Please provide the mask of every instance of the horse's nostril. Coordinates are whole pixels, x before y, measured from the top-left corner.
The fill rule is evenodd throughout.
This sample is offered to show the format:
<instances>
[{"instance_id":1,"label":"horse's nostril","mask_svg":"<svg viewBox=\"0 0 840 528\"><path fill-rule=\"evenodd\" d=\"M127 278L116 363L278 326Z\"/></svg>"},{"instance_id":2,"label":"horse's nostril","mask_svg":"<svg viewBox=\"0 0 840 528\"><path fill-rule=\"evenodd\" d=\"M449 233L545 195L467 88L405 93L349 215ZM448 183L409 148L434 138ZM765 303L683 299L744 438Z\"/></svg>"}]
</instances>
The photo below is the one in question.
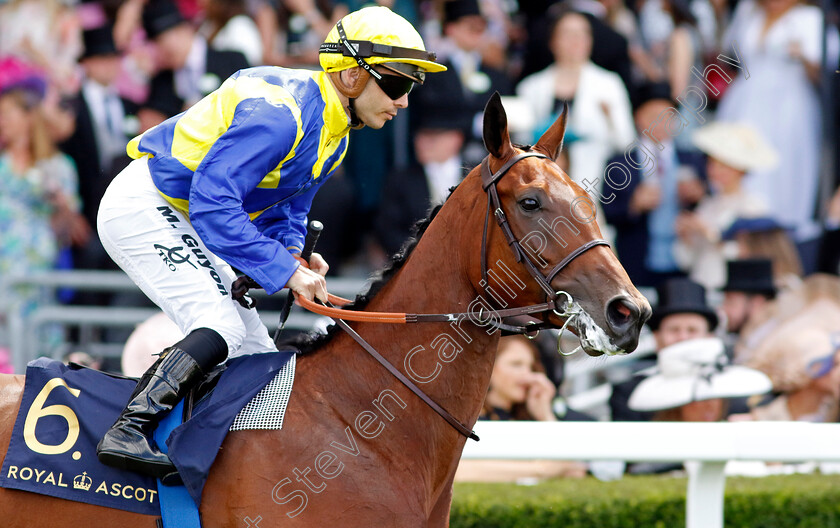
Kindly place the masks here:
<instances>
[{"instance_id":1,"label":"horse's nostril","mask_svg":"<svg viewBox=\"0 0 840 528\"><path fill-rule=\"evenodd\" d=\"M628 299L624 298L616 298L608 304L607 311L607 318L609 323L614 329L621 330L625 330L634 325L639 316L639 310L637 306Z\"/></svg>"},{"instance_id":2,"label":"horse's nostril","mask_svg":"<svg viewBox=\"0 0 840 528\"><path fill-rule=\"evenodd\" d=\"M628 307L623 303L619 303L616 309L617 309L618 313L624 317L629 317L631 314L631 309Z\"/></svg>"}]
</instances>

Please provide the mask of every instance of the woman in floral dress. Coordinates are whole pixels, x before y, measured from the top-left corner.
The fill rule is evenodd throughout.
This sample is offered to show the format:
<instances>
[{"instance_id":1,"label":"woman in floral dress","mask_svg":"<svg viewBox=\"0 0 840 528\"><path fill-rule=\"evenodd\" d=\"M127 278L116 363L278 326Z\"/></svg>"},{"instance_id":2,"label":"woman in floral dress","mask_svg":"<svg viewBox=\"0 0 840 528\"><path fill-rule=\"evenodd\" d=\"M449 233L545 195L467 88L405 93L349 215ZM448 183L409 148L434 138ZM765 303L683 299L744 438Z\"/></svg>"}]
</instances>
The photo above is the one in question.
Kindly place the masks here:
<instances>
[{"instance_id":1,"label":"woman in floral dress","mask_svg":"<svg viewBox=\"0 0 840 528\"><path fill-rule=\"evenodd\" d=\"M77 175L71 160L57 150L49 135L40 106L42 94L28 87L13 87L0 93L0 234L0 292L0 313L16 307L26 312L34 308L40 300L36 289L16 287L10 290L7 283L11 277L53 268L61 247L73 243L82 243L89 234L90 229L78 212L80 205L77 192Z\"/></svg>"}]
</instances>

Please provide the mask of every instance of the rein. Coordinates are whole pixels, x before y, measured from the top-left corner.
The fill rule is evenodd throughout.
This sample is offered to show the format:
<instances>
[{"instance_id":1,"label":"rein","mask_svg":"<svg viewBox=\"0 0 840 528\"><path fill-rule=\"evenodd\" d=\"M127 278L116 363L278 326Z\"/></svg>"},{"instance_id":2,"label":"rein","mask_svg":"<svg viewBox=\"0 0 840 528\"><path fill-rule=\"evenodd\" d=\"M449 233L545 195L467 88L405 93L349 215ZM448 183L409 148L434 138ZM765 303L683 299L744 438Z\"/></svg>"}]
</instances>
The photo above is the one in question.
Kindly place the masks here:
<instances>
[{"instance_id":1,"label":"rein","mask_svg":"<svg viewBox=\"0 0 840 528\"><path fill-rule=\"evenodd\" d=\"M461 434L473 440L480 440L476 434L430 398L415 384L394 366L348 325L346 321L401 324L428 322L455 322L465 319L477 324L492 324L495 328L513 333L525 334L549 326L546 314L554 313L565 320L561 333L581 311L574 309L572 296L564 291L554 291L550 284L554 277L580 255L592 248L601 245L610 246L604 239L595 239L583 244L567 255L545 275L541 273L513 233L499 200L496 184L517 162L530 157L549 158L539 152L526 152L513 157L494 173L489 172L489 155L481 162L482 188L489 195L481 248L482 285L488 295L487 242L489 219L492 212L515 256L517 262L522 263L546 294L546 302L538 304L492 311L501 319L518 316L543 314L543 322L525 325L515 325L483 319L483 310L477 313L413 314L408 313L349 311L335 307L350 304L349 300L329 294L327 306L295 295L297 302L304 308L318 314L330 317L366 351L393 375Z\"/></svg>"},{"instance_id":2,"label":"rein","mask_svg":"<svg viewBox=\"0 0 840 528\"><path fill-rule=\"evenodd\" d=\"M304 308L314 313L336 319L357 322L400 324L435 322L457 322L464 319L477 324L487 324L487 319L483 317L484 311L472 312L429 314L422 314L395 312L350 311L342 308L353 301L328 293L328 305L320 304L301 297L297 293L293 293L296 302ZM493 314L503 318L521 315L528 315L557 310L555 300L539 304L507 309L493 310ZM567 302L563 313L557 313L562 317L572 314L571 309L571 296L567 295ZM529 326L509 327L521 330L520 334L534 330ZM503 327L507 330L508 325L496 323Z\"/></svg>"}]
</instances>

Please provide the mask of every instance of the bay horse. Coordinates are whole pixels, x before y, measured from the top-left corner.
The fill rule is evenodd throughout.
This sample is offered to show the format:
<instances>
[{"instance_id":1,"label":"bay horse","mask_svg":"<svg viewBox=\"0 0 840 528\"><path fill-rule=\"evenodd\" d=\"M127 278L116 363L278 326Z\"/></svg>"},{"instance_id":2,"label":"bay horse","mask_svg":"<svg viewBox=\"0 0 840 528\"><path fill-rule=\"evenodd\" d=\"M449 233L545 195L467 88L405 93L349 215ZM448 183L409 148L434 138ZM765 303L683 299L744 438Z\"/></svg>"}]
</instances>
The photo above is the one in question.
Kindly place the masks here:
<instances>
[{"instance_id":1,"label":"bay horse","mask_svg":"<svg viewBox=\"0 0 840 528\"><path fill-rule=\"evenodd\" d=\"M335 332L316 342L317 350L299 357L295 383L282 430L248 430L228 433L205 485L200 511L204 527L448 527L454 474L466 439L366 353L345 333ZM356 308L368 311L432 313L465 312L477 301L491 308L528 306L545 302L547 294L525 267L529 265L549 269L565 262L549 281L552 290L567 292L581 312L574 327L585 352L591 355L630 352L637 346L640 329L650 314L650 305L635 288L610 248L600 242L576 251L601 237L592 206L590 216L572 210L590 199L553 161L562 146L566 111L533 147L517 147L511 144L505 111L497 94L488 102L484 116L484 141L489 152L486 169L495 176L499 210L491 215L480 168L474 168L426 224L421 225L413 247L407 247ZM412 325L352 324L368 343L420 385L425 393L464 424L475 423L487 390L500 332L489 325L460 320ZM8 489L0 489L0 518L4 527L51 528L58 526L155 527L155 517L125 512ZM22 376L5 376L0 383L0 446L6 449L21 396ZM518 261L501 228L488 221L504 210L513 236L519 241L529 238L530 263ZM564 322L559 312L542 314L543 321L558 329ZM507 167L508 162L523 154L530 155ZM491 290L482 276L496 279Z\"/></svg>"}]
</instances>

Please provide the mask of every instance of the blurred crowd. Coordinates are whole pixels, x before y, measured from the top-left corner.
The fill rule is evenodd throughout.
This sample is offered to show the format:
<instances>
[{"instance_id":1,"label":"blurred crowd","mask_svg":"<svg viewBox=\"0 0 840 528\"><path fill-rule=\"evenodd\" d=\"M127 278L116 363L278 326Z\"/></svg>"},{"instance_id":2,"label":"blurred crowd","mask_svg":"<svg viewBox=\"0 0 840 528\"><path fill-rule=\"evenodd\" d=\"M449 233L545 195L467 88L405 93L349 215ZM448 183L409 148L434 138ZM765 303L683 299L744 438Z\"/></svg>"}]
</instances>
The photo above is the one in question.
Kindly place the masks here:
<instances>
[{"instance_id":1,"label":"blurred crowd","mask_svg":"<svg viewBox=\"0 0 840 528\"><path fill-rule=\"evenodd\" d=\"M610 405L615 420L802 419L836 422L840 396L839 337L828 314L840 313L840 195L836 153L838 110L838 3L775 0L378 0L419 27L427 45L449 68L411 93L409 109L375 135L364 129L352 133L345 164L316 197L310 216L327 225L318 247L337 275L364 276L401 248L412 229L485 155L481 132L481 111L494 90L502 94L515 142L533 143L565 108L569 113L564 149L556 161L599 204L598 221L635 284L660 293L651 326L658 352L628 379L616 381ZM47 269L116 269L96 237L96 209L108 183L129 161L124 148L129 139L193 105L240 68L264 65L317 69L317 48L338 18L367 4L361 0L0 0L0 292L0 317L58 301L31 287L8 285L8 278ZM557 395L563 369L532 341L505 337L500 348L484 415L489 419L589 419L565 406ZM115 300L65 292L58 302L100 304ZM798 329L795 341L787 343L788 333L774 334L786 324ZM565 465L545 471L578 475L582 468ZM810 310L816 315L801 321L807 332L789 320Z\"/></svg>"}]
</instances>

